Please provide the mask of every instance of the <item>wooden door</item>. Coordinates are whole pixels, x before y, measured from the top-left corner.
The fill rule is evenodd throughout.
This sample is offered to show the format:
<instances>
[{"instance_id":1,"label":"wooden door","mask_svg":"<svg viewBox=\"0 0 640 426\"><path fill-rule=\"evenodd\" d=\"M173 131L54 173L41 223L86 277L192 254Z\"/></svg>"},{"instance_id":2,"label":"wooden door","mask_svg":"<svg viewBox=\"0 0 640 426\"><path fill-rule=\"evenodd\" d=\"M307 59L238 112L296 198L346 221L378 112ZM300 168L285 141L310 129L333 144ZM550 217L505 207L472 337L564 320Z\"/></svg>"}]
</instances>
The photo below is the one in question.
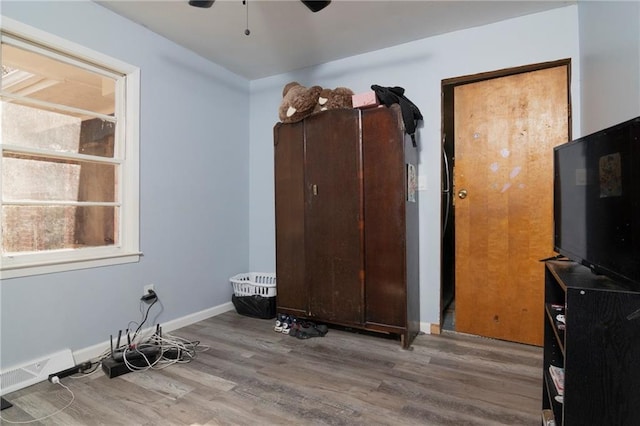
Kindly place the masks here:
<instances>
[{"instance_id":1,"label":"wooden door","mask_svg":"<svg viewBox=\"0 0 640 426\"><path fill-rule=\"evenodd\" d=\"M362 325L363 321L364 298L363 255L363 230L360 226L363 208L362 183L362 151L360 133L359 110L334 110L311 116L305 120L305 244L305 258L306 278L309 288L309 302L310 316L337 323Z\"/></svg>"},{"instance_id":2,"label":"wooden door","mask_svg":"<svg viewBox=\"0 0 640 426\"><path fill-rule=\"evenodd\" d=\"M552 253L553 231L553 146L569 140L568 79L568 66L565 65L457 86L454 93L455 147L454 187L455 211L455 275L456 331L541 346L543 337L544 265L538 260Z\"/></svg>"}]
</instances>

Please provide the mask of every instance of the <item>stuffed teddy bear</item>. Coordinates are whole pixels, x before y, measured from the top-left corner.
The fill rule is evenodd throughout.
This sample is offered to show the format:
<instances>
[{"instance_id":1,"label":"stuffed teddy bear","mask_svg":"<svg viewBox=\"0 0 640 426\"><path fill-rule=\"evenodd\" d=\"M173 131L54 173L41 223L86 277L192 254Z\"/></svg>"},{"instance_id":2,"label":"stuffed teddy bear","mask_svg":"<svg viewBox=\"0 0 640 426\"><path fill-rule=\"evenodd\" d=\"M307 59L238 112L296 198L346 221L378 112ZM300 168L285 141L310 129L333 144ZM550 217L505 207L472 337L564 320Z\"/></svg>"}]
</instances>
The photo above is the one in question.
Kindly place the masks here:
<instances>
[{"instance_id":1,"label":"stuffed teddy bear","mask_svg":"<svg viewBox=\"0 0 640 426\"><path fill-rule=\"evenodd\" d=\"M283 98L279 110L279 118L282 123L293 123L301 120L313 113L318 100L318 97L323 88L319 86L306 87L296 82L290 82L283 88Z\"/></svg>"},{"instance_id":2,"label":"stuffed teddy bear","mask_svg":"<svg viewBox=\"0 0 640 426\"><path fill-rule=\"evenodd\" d=\"M351 89L344 87L338 87L334 89L330 89L326 88L322 90L318 98L318 102L313 112L318 112L327 110L345 108L349 109L352 108L352 97L354 93Z\"/></svg>"},{"instance_id":3,"label":"stuffed teddy bear","mask_svg":"<svg viewBox=\"0 0 640 426\"><path fill-rule=\"evenodd\" d=\"M328 88L323 88L318 97L318 99L314 109L314 113L320 112L326 110L327 110L326 104L328 101L332 90Z\"/></svg>"}]
</instances>

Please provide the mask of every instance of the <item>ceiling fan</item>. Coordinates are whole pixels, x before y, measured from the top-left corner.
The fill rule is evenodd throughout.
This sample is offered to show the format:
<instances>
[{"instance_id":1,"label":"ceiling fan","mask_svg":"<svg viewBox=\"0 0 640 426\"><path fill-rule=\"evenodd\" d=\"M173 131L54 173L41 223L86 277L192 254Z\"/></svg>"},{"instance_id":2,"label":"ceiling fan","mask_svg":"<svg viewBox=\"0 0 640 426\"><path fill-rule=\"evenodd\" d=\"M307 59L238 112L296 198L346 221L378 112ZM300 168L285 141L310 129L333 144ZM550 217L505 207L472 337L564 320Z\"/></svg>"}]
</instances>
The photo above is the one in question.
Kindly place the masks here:
<instances>
[{"instance_id":1,"label":"ceiling fan","mask_svg":"<svg viewBox=\"0 0 640 426\"><path fill-rule=\"evenodd\" d=\"M317 12L323 9L331 3L331 0L325 0L321 1L315 0L300 0L303 4L313 12ZM192 6L202 8L210 8L216 0L205 1L199 0L189 0L189 4Z\"/></svg>"}]
</instances>

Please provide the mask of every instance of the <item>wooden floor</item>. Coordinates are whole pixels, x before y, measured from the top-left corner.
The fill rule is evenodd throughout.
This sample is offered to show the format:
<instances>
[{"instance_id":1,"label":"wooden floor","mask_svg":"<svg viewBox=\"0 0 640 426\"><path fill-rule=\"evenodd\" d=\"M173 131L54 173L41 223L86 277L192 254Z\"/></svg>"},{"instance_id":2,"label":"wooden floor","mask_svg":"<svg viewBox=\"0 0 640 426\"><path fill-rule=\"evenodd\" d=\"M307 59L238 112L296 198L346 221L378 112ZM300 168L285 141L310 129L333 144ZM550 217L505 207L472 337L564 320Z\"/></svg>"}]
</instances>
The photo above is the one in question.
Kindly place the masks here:
<instances>
[{"instance_id":1,"label":"wooden floor","mask_svg":"<svg viewBox=\"0 0 640 426\"><path fill-rule=\"evenodd\" d=\"M173 365L161 370L131 373L112 379L99 372L87 377L61 379L75 394L74 402L61 413L34 424L48 425L408 425L540 425L542 348L447 332L441 335L418 335L410 351L402 350L399 341L332 328L326 336L302 340L273 331L274 321L254 319L228 312L171 333L210 346L190 363ZM25 421L45 416L64 406L72 396L59 385L43 382L5 396L15 406L1 412L2 418L14 421Z\"/></svg>"}]
</instances>

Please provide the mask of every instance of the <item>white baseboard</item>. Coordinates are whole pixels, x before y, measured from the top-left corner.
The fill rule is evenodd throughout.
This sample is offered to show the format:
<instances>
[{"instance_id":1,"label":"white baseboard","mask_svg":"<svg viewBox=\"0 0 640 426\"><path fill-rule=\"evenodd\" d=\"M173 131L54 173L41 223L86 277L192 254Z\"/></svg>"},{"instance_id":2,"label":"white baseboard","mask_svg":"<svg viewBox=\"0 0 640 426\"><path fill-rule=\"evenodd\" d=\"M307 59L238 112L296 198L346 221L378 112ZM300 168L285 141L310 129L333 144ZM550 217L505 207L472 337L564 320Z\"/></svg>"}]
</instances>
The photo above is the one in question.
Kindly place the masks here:
<instances>
[{"instance_id":1,"label":"white baseboard","mask_svg":"<svg viewBox=\"0 0 640 426\"><path fill-rule=\"evenodd\" d=\"M223 304L194 313L160 324L164 332L169 332L227 312L234 309L232 302L228 302ZM73 351L73 357L76 363L79 364L99 357L110 349L111 344L109 340L105 340L104 342L85 348ZM141 330L139 333L143 335L149 333L153 333L155 326Z\"/></svg>"},{"instance_id":2,"label":"white baseboard","mask_svg":"<svg viewBox=\"0 0 640 426\"><path fill-rule=\"evenodd\" d=\"M434 324L427 322L420 322L420 331L426 334L433 334L432 329L432 325Z\"/></svg>"},{"instance_id":3,"label":"white baseboard","mask_svg":"<svg viewBox=\"0 0 640 426\"><path fill-rule=\"evenodd\" d=\"M0 395L4 395L45 380L52 374L65 370L74 366L74 360L70 349L63 349L65 350L50 354L15 367L4 370L0 373Z\"/></svg>"}]
</instances>

